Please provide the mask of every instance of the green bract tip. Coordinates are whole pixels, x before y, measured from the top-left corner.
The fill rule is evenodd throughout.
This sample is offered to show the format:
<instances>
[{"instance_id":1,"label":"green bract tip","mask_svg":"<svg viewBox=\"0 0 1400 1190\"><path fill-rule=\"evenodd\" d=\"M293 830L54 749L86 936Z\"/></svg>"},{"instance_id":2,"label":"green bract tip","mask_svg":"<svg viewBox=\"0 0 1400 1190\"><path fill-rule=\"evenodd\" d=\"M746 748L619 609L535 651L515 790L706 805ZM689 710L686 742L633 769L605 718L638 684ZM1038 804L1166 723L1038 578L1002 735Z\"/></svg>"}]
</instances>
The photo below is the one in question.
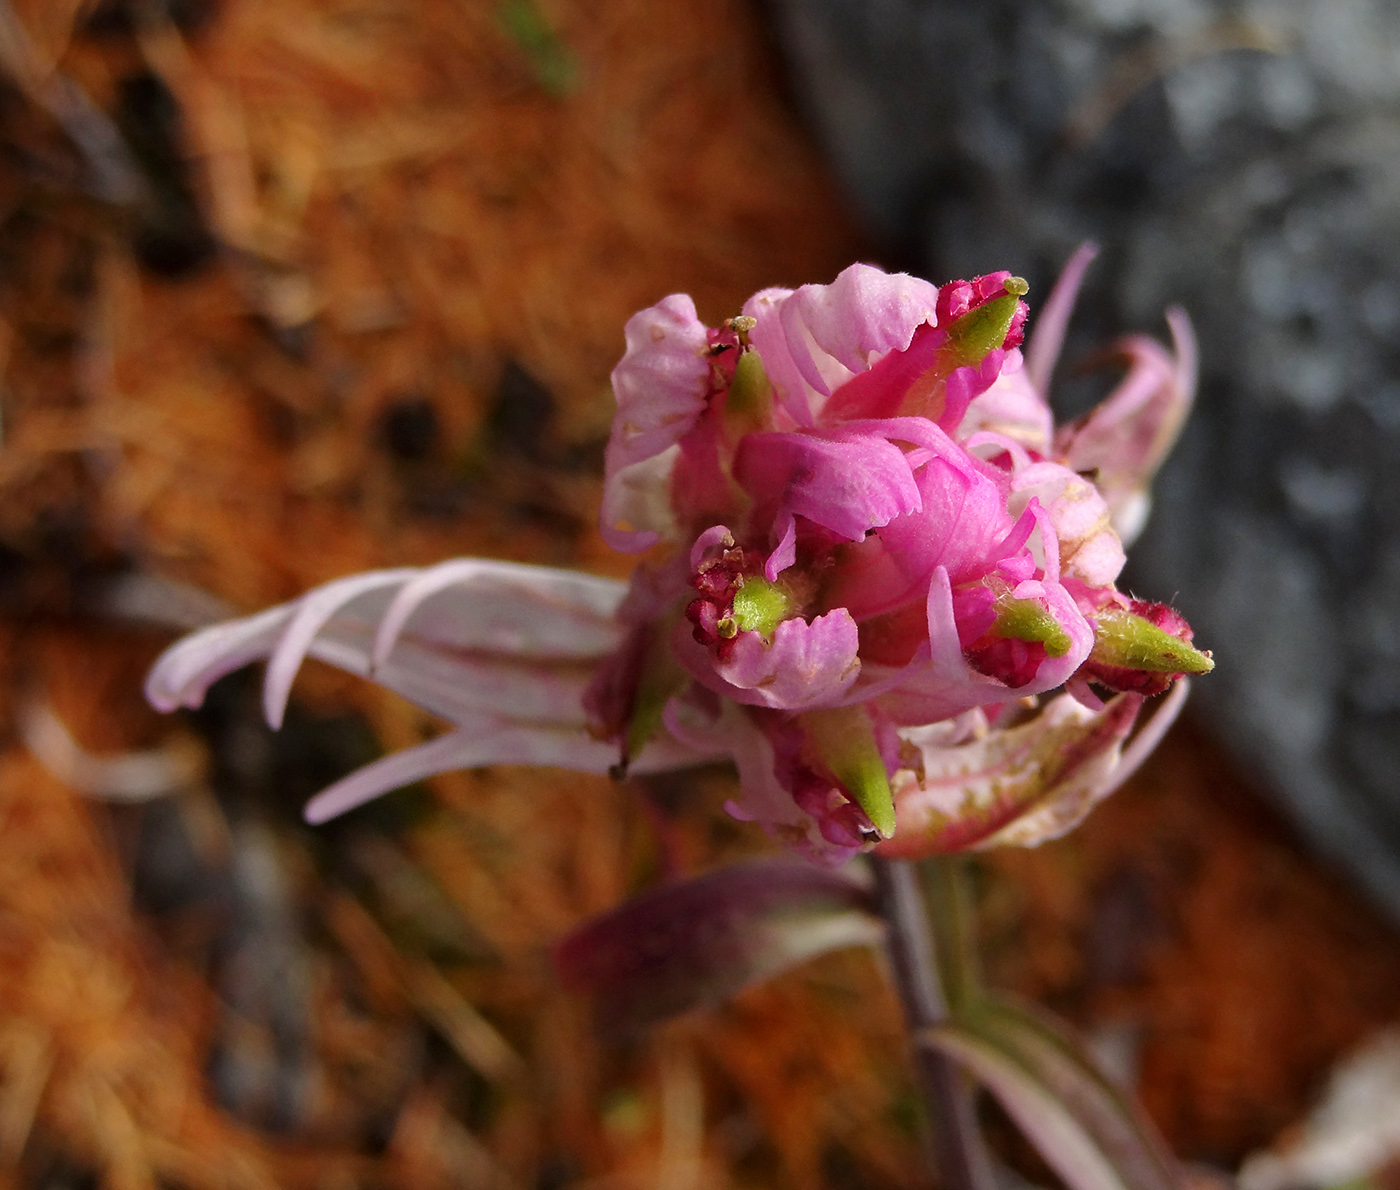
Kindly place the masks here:
<instances>
[{"instance_id":1,"label":"green bract tip","mask_svg":"<svg viewBox=\"0 0 1400 1190\"><path fill-rule=\"evenodd\" d=\"M878 748L868 714L863 707L852 706L804 712L800 717L806 738L812 750L850 794L882 838L891 838L896 830L893 798L885 765Z\"/></svg>"},{"instance_id":2,"label":"green bract tip","mask_svg":"<svg viewBox=\"0 0 1400 1190\"><path fill-rule=\"evenodd\" d=\"M959 367L978 364L990 351L1002 345L1005 340L1016 312L1019 296L1010 287L1014 278L1007 281L1008 292L981 305L954 320L949 327L949 341Z\"/></svg>"},{"instance_id":3,"label":"green bract tip","mask_svg":"<svg viewBox=\"0 0 1400 1190\"><path fill-rule=\"evenodd\" d=\"M1165 631L1144 618L1124 610L1108 609L1096 615L1096 637L1090 660L1106 665L1155 673L1205 674L1214 668L1213 659L1184 640Z\"/></svg>"}]
</instances>

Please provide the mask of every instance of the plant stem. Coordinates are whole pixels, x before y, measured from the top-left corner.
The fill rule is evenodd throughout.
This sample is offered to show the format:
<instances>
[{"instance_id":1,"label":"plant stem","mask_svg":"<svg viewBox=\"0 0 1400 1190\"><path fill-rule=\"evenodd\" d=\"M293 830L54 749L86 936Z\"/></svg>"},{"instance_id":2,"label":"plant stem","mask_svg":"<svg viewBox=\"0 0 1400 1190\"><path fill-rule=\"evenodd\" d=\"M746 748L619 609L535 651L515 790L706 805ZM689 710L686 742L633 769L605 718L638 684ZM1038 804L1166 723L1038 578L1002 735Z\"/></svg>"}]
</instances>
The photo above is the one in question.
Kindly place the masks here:
<instances>
[{"instance_id":1,"label":"plant stem","mask_svg":"<svg viewBox=\"0 0 1400 1190\"><path fill-rule=\"evenodd\" d=\"M878 906L887 926L887 948L896 986L911 1034L945 1022L949 1013L936 964L933 941L917 875L911 863L872 857ZM972 1088L952 1060L927 1045L915 1045L913 1055L918 1079L933 1125L933 1155L941 1184L948 1190L993 1190L994 1182L990 1163L977 1123Z\"/></svg>"}]
</instances>

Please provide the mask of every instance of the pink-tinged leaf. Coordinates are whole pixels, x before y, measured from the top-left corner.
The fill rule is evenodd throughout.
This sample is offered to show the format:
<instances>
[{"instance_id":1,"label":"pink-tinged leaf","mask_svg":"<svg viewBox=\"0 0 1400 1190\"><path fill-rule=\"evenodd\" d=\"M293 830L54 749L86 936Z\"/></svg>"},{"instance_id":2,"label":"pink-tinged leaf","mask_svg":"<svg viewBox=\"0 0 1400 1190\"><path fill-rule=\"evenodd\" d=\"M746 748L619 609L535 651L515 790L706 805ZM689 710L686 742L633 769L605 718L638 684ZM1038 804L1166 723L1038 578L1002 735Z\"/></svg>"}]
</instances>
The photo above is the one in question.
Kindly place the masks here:
<instances>
[{"instance_id":1,"label":"pink-tinged leaf","mask_svg":"<svg viewBox=\"0 0 1400 1190\"><path fill-rule=\"evenodd\" d=\"M1148 1119L1134 1106L1129 1096L1097 1068L1082 1043L1064 1026L1040 1011L997 998L978 998L951 1022L926 1031L918 1040L950 1056L987 1087L1070 1190L1179 1190L1182 1180L1176 1164Z\"/></svg>"},{"instance_id":2,"label":"pink-tinged leaf","mask_svg":"<svg viewBox=\"0 0 1400 1190\"><path fill-rule=\"evenodd\" d=\"M1032 846L1067 832L1125 778L1122 745L1134 724L1143 700L1137 695L1119 695L1095 713L1068 695L1054 697L1028 722L990 732L981 738L952 747L922 745L918 728L903 733L921 751L924 769L922 779L907 770L896 775L895 788L897 827L895 838L880 845L880 853L892 858L913 858L1005 844ZM1160 708L1174 718L1175 707Z\"/></svg>"},{"instance_id":3,"label":"pink-tinged leaf","mask_svg":"<svg viewBox=\"0 0 1400 1190\"><path fill-rule=\"evenodd\" d=\"M556 964L565 987L590 997L600 1026L609 1033L627 1033L689 1010L719 1003L742 989L828 950L881 942L884 928L874 912L868 886L851 868L836 871L793 860L763 859L735 865L658 887L583 925L555 947Z\"/></svg>"}]
</instances>

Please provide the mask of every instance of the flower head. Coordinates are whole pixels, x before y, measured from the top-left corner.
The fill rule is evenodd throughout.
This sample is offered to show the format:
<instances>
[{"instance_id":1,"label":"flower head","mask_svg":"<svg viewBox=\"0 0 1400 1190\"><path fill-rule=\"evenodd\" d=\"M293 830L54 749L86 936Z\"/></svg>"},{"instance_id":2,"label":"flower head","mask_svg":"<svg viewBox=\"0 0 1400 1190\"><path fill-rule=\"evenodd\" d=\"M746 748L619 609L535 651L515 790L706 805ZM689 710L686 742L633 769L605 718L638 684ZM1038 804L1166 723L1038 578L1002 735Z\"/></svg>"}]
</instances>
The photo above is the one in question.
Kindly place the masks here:
<instances>
[{"instance_id":1,"label":"flower head","mask_svg":"<svg viewBox=\"0 0 1400 1190\"><path fill-rule=\"evenodd\" d=\"M1143 338L1125 341L1128 376L1097 412L1056 433L1044 390L1088 251L1081 250L1062 277L1023 359L1026 283L1003 272L943 286L854 264L830 284L761 291L717 328L702 324L689 297L674 295L631 318L613 384L619 406L607 452L601 531L614 547L643 555L629 587L564 572L473 560L341 580L295 603L181 641L155 667L148 690L157 706L195 705L215 676L268 655L268 717L276 722L296 668L307 652L385 683L456 724L451 734L363 769L315 799L308 812L317 819L435 770L490 762L547 763L591 771L651 770L728 756L739 769L741 793L728 808L808 856L832 863L876 845L903 855L1007 841L1033 842L1065 830L1122 778L1181 703L1178 692L1123 752L1143 699L1210 665L1176 612L1119 594L1123 530L1143 518L1147 483L1185 415L1193 385L1189 323L1173 314L1176 355Z\"/></svg>"}]
</instances>

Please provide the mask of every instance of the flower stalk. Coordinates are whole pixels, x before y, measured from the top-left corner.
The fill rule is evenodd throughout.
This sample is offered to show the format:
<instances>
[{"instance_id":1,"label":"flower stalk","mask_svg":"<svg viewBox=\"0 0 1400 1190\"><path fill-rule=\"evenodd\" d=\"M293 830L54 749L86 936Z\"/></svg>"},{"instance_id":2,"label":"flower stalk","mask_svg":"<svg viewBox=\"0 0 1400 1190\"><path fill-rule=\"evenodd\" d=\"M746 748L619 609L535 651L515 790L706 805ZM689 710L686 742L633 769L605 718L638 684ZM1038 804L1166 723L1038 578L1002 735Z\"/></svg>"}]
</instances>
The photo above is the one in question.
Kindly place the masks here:
<instances>
[{"instance_id":1,"label":"flower stalk","mask_svg":"<svg viewBox=\"0 0 1400 1190\"><path fill-rule=\"evenodd\" d=\"M914 864L908 861L888 860L875 855L871 859L876 885L876 905L887 926L886 947L893 979L911 1036L946 1023L949 1018L949 1005L938 970L934 941ZM916 1075L931 1121L933 1159L942 1184L950 1190L994 1190L995 1184L990 1161L977 1122L973 1087L950 1057L928 1046L918 1045L913 1048Z\"/></svg>"}]
</instances>

